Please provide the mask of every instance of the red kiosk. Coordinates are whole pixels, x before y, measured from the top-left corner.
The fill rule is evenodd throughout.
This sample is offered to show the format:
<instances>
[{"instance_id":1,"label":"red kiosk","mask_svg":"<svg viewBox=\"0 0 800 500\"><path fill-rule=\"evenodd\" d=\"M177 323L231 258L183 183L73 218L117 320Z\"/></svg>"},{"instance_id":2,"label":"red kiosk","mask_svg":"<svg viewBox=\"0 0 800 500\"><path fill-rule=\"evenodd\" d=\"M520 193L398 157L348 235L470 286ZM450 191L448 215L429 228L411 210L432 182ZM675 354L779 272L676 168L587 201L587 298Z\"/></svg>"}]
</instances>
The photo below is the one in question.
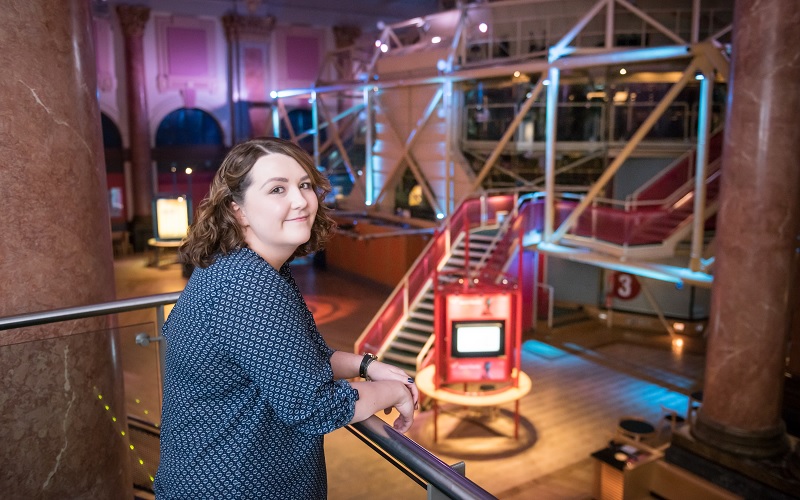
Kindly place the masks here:
<instances>
[{"instance_id":1,"label":"red kiosk","mask_svg":"<svg viewBox=\"0 0 800 500\"><path fill-rule=\"evenodd\" d=\"M481 282L478 278L468 279L461 278L457 284L439 286L435 295L435 340L434 363L420 371L417 376L417 385L424 394L432 398L434 411L434 442L438 439L438 401L471 407L495 406L513 401L515 405L514 420L514 437L518 439L519 413L519 401L531 388L530 378L520 369L521 347L521 293L516 285Z\"/></svg>"}]
</instances>

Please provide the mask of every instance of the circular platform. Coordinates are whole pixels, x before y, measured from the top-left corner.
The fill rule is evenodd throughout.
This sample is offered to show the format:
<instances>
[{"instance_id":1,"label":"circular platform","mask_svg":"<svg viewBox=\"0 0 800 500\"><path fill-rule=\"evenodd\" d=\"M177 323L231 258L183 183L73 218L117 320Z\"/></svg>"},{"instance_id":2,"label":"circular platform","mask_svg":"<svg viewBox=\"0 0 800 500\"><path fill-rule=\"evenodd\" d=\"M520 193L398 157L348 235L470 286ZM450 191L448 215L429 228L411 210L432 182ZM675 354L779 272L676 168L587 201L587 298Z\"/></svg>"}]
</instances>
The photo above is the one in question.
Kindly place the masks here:
<instances>
[{"instance_id":1,"label":"circular platform","mask_svg":"<svg viewBox=\"0 0 800 500\"><path fill-rule=\"evenodd\" d=\"M437 367L431 365L418 372L415 382L420 392L437 401L465 406L495 406L511 402L517 401L530 392L532 385L530 377L520 370L518 387L510 386L504 390L465 392L461 393L446 389L436 389L434 379Z\"/></svg>"}]
</instances>

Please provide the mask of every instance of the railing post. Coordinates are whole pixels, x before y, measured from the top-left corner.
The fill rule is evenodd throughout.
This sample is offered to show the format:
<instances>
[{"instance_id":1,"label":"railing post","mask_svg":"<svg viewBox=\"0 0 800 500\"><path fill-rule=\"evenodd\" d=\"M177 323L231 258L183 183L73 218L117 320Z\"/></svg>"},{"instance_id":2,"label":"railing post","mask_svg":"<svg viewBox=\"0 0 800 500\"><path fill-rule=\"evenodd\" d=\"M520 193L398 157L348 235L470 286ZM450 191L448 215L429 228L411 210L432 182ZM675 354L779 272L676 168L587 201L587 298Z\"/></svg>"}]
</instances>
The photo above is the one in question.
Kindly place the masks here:
<instances>
[{"instance_id":1,"label":"railing post","mask_svg":"<svg viewBox=\"0 0 800 500\"><path fill-rule=\"evenodd\" d=\"M705 184L708 160L708 138L710 130L710 112L711 94L713 90L713 71L703 68L703 78L700 82L700 92L698 108L698 129L697 152L695 158L695 180L694 213L691 244L691 254L689 266L692 271L696 272L700 270L703 247L703 235L705 223L706 186Z\"/></svg>"},{"instance_id":2,"label":"railing post","mask_svg":"<svg viewBox=\"0 0 800 500\"><path fill-rule=\"evenodd\" d=\"M435 486L429 482L427 485L427 500L450 500L451 497L447 495ZM453 464L451 468L462 476L466 477L465 466L465 462L461 460L460 462Z\"/></svg>"},{"instance_id":3,"label":"railing post","mask_svg":"<svg viewBox=\"0 0 800 500\"><path fill-rule=\"evenodd\" d=\"M160 305L156 307L157 327L156 336L159 337L157 346L158 354L158 359L159 379L161 383L159 387L159 393L160 401L163 401L163 395L164 379L166 360L166 353L167 341L161 334L166 318L164 305Z\"/></svg>"}]
</instances>

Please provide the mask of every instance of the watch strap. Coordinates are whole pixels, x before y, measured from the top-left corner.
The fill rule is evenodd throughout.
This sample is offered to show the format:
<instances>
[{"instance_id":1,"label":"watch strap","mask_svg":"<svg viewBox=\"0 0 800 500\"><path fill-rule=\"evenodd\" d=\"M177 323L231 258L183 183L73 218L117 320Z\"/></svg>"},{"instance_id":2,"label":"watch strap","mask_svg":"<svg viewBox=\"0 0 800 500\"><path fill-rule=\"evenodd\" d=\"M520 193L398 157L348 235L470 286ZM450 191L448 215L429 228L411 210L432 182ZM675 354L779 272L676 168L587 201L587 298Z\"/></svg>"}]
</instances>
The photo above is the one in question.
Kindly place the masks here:
<instances>
[{"instance_id":1,"label":"watch strap","mask_svg":"<svg viewBox=\"0 0 800 500\"><path fill-rule=\"evenodd\" d=\"M377 356L371 353L365 353L361 361L359 371L359 376L364 379L369 380L367 373L368 366L377 359Z\"/></svg>"}]
</instances>

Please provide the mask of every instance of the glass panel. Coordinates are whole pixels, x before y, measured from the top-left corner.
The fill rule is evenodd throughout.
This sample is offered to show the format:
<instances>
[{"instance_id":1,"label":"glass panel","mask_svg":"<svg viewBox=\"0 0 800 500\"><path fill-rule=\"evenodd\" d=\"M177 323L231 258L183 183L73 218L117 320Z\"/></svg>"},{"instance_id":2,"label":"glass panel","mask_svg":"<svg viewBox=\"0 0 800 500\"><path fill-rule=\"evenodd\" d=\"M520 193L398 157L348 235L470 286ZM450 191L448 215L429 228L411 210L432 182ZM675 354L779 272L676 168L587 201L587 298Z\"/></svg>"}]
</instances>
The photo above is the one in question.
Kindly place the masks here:
<instances>
[{"instance_id":1,"label":"glass panel","mask_svg":"<svg viewBox=\"0 0 800 500\"><path fill-rule=\"evenodd\" d=\"M142 421L154 426L159 426L160 422L162 391L162 380L159 361L161 342L150 342L146 345L141 345L136 343L137 336L144 336L152 338L158 335L155 324L150 323L122 327L119 329L121 356L125 385L125 402L128 416Z\"/></svg>"},{"instance_id":2,"label":"glass panel","mask_svg":"<svg viewBox=\"0 0 800 500\"><path fill-rule=\"evenodd\" d=\"M340 428L325 436L326 463L328 480L328 498L335 499L376 498L376 482L380 482L380 491L392 493L386 496L405 499L426 498L425 490L389 462L377 456L375 452L347 429ZM357 470L358 476L364 480L351 480ZM398 415L394 412L386 418L390 421Z\"/></svg>"}]
</instances>

